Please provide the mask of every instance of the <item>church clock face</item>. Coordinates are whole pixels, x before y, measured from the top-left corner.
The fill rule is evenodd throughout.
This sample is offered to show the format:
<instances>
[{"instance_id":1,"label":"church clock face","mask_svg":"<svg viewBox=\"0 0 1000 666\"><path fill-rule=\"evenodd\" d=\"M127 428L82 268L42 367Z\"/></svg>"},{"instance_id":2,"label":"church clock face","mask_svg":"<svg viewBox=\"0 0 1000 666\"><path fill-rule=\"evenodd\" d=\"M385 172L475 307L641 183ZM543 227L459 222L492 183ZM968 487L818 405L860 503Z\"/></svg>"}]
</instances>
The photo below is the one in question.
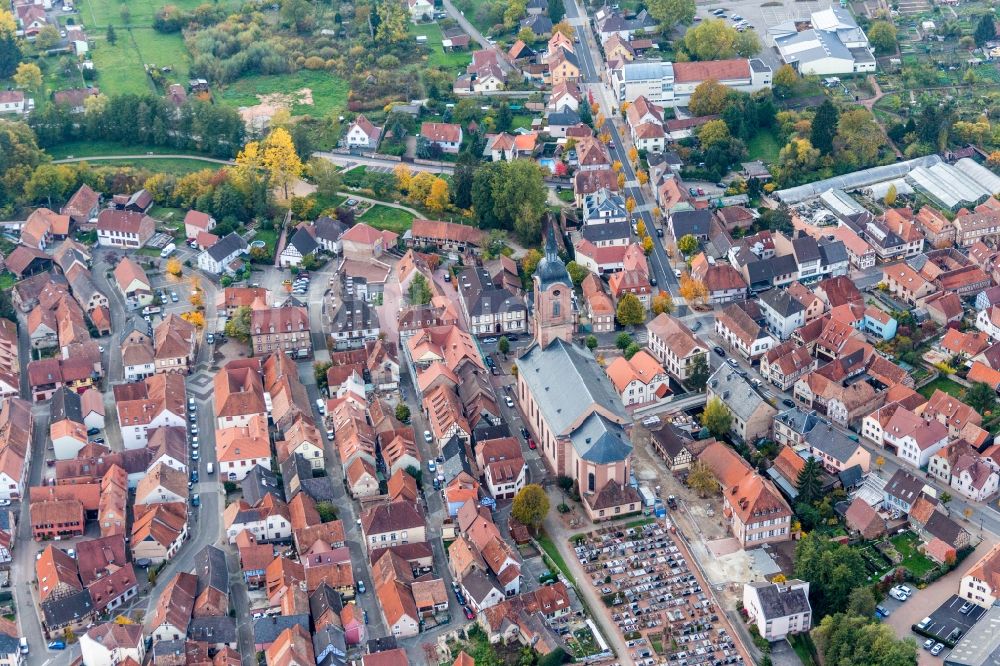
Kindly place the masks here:
<instances>
[{"instance_id":1,"label":"church clock face","mask_svg":"<svg viewBox=\"0 0 1000 666\"><path fill-rule=\"evenodd\" d=\"M557 289L553 291L553 296L555 297L559 297L561 294L560 290Z\"/></svg>"}]
</instances>

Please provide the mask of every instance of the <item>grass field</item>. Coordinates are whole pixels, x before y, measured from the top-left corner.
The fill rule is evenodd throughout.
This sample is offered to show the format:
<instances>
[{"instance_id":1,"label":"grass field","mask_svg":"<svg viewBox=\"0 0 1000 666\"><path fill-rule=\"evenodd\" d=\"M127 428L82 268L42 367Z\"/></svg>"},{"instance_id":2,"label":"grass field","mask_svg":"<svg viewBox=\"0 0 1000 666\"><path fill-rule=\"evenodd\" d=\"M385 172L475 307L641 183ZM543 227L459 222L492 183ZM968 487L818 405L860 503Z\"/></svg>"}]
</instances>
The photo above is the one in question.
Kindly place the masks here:
<instances>
[{"instance_id":1,"label":"grass field","mask_svg":"<svg viewBox=\"0 0 1000 666\"><path fill-rule=\"evenodd\" d=\"M774 163L778 158L780 150L780 146L776 137L773 132L769 131L766 132L762 131L757 133L749 142L747 149L749 160L760 160L766 163Z\"/></svg>"},{"instance_id":2,"label":"grass field","mask_svg":"<svg viewBox=\"0 0 1000 666\"><path fill-rule=\"evenodd\" d=\"M205 169L218 170L222 165L202 160L173 158L158 158L160 159L124 160L92 160L87 163L93 166L122 166L126 165L149 170L154 172L178 175L184 175Z\"/></svg>"},{"instance_id":3,"label":"grass field","mask_svg":"<svg viewBox=\"0 0 1000 666\"><path fill-rule=\"evenodd\" d=\"M554 543L547 533L541 532L536 539L538 543L552 561L561 571L565 575L568 580L573 580L573 576L567 564Z\"/></svg>"},{"instance_id":4,"label":"grass field","mask_svg":"<svg viewBox=\"0 0 1000 666\"><path fill-rule=\"evenodd\" d=\"M963 386L946 377L940 376L919 389L918 392L925 397L930 398L933 394L935 390L939 389L952 396L959 397L964 390Z\"/></svg>"},{"instance_id":5,"label":"grass field","mask_svg":"<svg viewBox=\"0 0 1000 666\"><path fill-rule=\"evenodd\" d=\"M428 65L450 71L458 71L463 70L472 61L469 52L445 52L442 47L443 35L440 26L436 23L432 23L417 25L411 23L408 29L410 34L417 36L426 36L428 41L426 45L430 52L427 58Z\"/></svg>"},{"instance_id":6,"label":"grass field","mask_svg":"<svg viewBox=\"0 0 1000 666\"><path fill-rule=\"evenodd\" d=\"M359 219L374 228L384 230L388 230L401 234L411 227L414 216L406 211L379 204L376 204L362 215Z\"/></svg>"},{"instance_id":7,"label":"grass field","mask_svg":"<svg viewBox=\"0 0 1000 666\"><path fill-rule=\"evenodd\" d=\"M112 0L80 0L77 6L80 11L81 21L87 26L105 27L109 24L124 27L129 25L134 26L152 26L155 14L164 4L170 4L184 10L192 10L202 4L202 0L173 0L169 3L165 3L160 0L131 0L127 3L128 11L128 20L122 14L122 7L127 5ZM215 4L222 4L226 6L238 7L241 3L234 0L218 0Z\"/></svg>"},{"instance_id":8,"label":"grass field","mask_svg":"<svg viewBox=\"0 0 1000 666\"><path fill-rule=\"evenodd\" d=\"M217 97L219 101L230 106L252 106L259 103L258 95L277 93L286 93L294 97L291 109L292 115L310 115L318 117L346 109L349 86L347 82L325 71L302 70L291 75L262 75L243 78L226 87ZM310 89L314 104L301 103L301 97L295 96L296 92L306 88Z\"/></svg>"},{"instance_id":9,"label":"grass field","mask_svg":"<svg viewBox=\"0 0 1000 666\"><path fill-rule=\"evenodd\" d=\"M936 567L935 563L917 550L920 544L918 537L912 532L906 532L890 538L892 543L903 558L901 563L914 577L919 578L925 575Z\"/></svg>"},{"instance_id":10,"label":"grass field","mask_svg":"<svg viewBox=\"0 0 1000 666\"><path fill-rule=\"evenodd\" d=\"M47 150L53 159L61 159L69 157L86 157L102 155L127 155L144 154L148 152L159 153L199 155L194 152L170 148L127 145L123 145L118 143L94 141L65 143Z\"/></svg>"}]
</instances>

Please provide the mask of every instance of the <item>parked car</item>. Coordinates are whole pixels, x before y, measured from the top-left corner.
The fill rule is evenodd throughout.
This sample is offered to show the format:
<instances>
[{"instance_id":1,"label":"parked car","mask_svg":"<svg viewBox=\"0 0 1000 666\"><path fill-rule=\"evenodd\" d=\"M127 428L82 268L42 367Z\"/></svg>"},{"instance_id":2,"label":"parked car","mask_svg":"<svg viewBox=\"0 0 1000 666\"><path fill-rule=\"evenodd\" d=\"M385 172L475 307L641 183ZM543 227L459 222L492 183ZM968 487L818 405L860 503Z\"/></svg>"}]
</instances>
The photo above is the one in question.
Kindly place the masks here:
<instances>
[{"instance_id":1,"label":"parked car","mask_svg":"<svg viewBox=\"0 0 1000 666\"><path fill-rule=\"evenodd\" d=\"M721 357L725 357L726 353L724 349L720 346L717 345L713 347L713 351L718 355Z\"/></svg>"},{"instance_id":2,"label":"parked car","mask_svg":"<svg viewBox=\"0 0 1000 666\"><path fill-rule=\"evenodd\" d=\"M523 426L521 426L520 431L521 434L523 439L528 440L530 437L528 430Z\"/></svg>"},{"instance_id":3,"label":"parked car","mask_svg":"<svg viewBox=\"0 0 1000 666\"><path fill-rule=\"evenodd\" d=\"M463 608L465 616L468 620L471 620L475 618L475 615L471 609L466 605Z\"/></svg>"},{"instance_id":4,"label":"parked car","mask_svg":"<svg viewBox=\"0 0 1000 666\"><path fill-rule=\"evenodd\" d=\"M487 337L481 341L485 344L493 344L498 342L498 339L495 337Z\"/></svg>"},{"instance_id":5,"label":"parked car","mask_svg":"<svg viewBox=\"0 0 1000 666\"><path fill-rule=\"evenodd\" d=\"M192 496L192 506L197 507L201 506L200 505L200 496L199 494L195 494L193 495Z\"/></svg>"},{"instance_id":6,"label":"parked car","mask_svg":"<svg viewBox=\"0 0 1000 666\"><path fill-rule=\"evenodd\" d=\"M878 605L875 610L876 617L886 618L890 615L890 611L883 606Z\"/></svg>"},{"instance_id":7,"label":"parked car","mask_svg":"<svg viewBox=\"0 0 1000 666\"><path fill-rule=\"evenodd\" d=\"M215 339L213 333L207 333L206 338L207 343L209 344L213 344Z\"/></svg>"},{"instance_id":8,"label":"parked car","mask_svg":"<svg viewBox=\"0 0 1000 666\"><path fill-rule=\"evenodd\" d=\"M367 610L363 610L363 617L365 625L369 624L369 618Z\"/></svg>"},{"instance_id":9,"label":"parked car","mask_svg":"<svg viewBox=\"0 0 1000 666\"><path fill-rule=\"evenodd\" d=\"M507 405L510 409L514 407L514 403L510 396L505 396L505 401Z\"/></svg>"},{"instance_id":10,"label":"parked car","mask_svg":"<svg viewBox=\"0 0 1000 666\"><path fill-rule=\"evenodd\" d=\"M425 430L423 435L426 443L430 443L433 441L433 437L430 430Z\"/></svg>"},{"instance_id":11,"label":"parked car","mask_svg":"<svg viewBox=\"0 0 1000 666\"><path fill-rule=\"evenodd\" d=\"M902 584L897 586L901 592L902 591L907 597L913 596L914 590L907 585Z\"/></svg>"},{"instance_id":12,"label":"parked car","mask_svg":"<svg viewBox=\"0 0 1000 666\"><path fill-rule=\"evenodd\" d=\"M535 441L529 437L528 441L528 445L529 449L533 450L537 449L537 445Z\"/></svg>"},{"instance_id":13,"label":"parked car","mask_svg":"<svg viewBox=\"0 0 1000 666\"><path fill-rule=\"evenodd\" d=\"M896 587L893 587L889 592L889 596L901 602L905 602L908 596Z\"/></svg>"},{"instance_id":14,"label":"parked car","mask_svg":"<svg viewBox=\"0 0 1000 666\"><path fill-rule=\"evenodd\" d=\"M177 291L171 291L170 297L172 302L177 303L179 300L179 298L176 292Z\"/></svg>"},{"instance_id":15,"label":"parked car","mask_svg":"<svg viewBox=\"0 0 1000 666\"><path fill-rule=\"evenodd\" d=\"M935 644L935 643L934 639L927 639L923 644L923 649L927 650L931 650Z\"/></svg>"},{"instance_id":16,"label":"parked car","mask_svg":"<svg viewBox=\"0 0 1000 666\"><path fill-rule=\"evenodd\" d=\"M967 603L964 603L959 612L962 614L967 614L972 610L973 606L974 605L970 602L965 602Z\"/></svg>"},{"instance_id":17,"label":"parked car","mask_svg":"<svg viewBox=\"0 0 1000 666\"><path fill-rule=\"evenodd\" d=\"M65 642L59 640L51 641L48 645L48 649L53 650L64 650L66 647Z\"/></svg>"},{"instance_id":18,"label":"parked car","mask_svg":"<svg viewBox=\"0 0 1000 666\"><path fill-rule=\"evenodd\" d=\"M0 501L0 506L7 507L5 506L10 506L11 502L11 500L7 499L3 499L1 500Z\"/></svg>"},{"instance_id":19,"label":"parked car","mask_svg":"<svg viewBox=\"0 0 1000 666\"><path fill-rule=\"evenodd\" d=\"M729 358L728 360L727 358L727 363L734 368L738 368L740 366L739 365L738 361L734 358Z\"/></svg>"},{"instance_id":20,"label":"parked car","mask_svg":"<svg viewBox=\"0 0 1000 666\"><path fill-rule=\"evenodd\" d=\"M366 592L366 588L365 584L363 580L359 580L358 579L356 588L358 593L360 594L364 594Z\"/></svg>"},{"instance_id":21,"label":"parked car","mask_svg":"<svg viewBox=\"0 0 1000 666\"><path fill-rule=\"evenodd\" d=\"M794 408L796 406L795 405L794 401L788 398L786 398L782 400L782 404L786 407L790 408Z\"/></svg>"},{"instance_id":22,"label":"parked car","mask_svg":"<svg viewBox=\"0 0 1000 666\"><path fill-rule=\"evenodd\" d=\"M930 652L933 656L937 656L942 652L945 647L943 643L936 643Z\"/></svg>"}]
</instances>

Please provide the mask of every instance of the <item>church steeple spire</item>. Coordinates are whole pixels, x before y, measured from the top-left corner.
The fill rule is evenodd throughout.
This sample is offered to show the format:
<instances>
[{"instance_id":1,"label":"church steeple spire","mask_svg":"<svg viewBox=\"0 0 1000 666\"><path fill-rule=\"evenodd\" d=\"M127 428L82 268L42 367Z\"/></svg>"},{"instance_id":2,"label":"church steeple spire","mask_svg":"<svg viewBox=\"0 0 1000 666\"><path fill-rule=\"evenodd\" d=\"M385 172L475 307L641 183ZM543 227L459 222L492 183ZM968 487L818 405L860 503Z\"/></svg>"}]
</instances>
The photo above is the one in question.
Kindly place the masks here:
<instances>
[{"instance_id":1,"label":"church steeple spire","mask_svg":"<svg viewBox=\"0 0 1000 666\"><path fill-rule=\"evenodd\" d=\"M556 242L554 227L554 223L551 221L547 228L547 232L545 248L545 258L550 262L554 262L558 260L558 250Z\"/></svg>"}]
</instances>

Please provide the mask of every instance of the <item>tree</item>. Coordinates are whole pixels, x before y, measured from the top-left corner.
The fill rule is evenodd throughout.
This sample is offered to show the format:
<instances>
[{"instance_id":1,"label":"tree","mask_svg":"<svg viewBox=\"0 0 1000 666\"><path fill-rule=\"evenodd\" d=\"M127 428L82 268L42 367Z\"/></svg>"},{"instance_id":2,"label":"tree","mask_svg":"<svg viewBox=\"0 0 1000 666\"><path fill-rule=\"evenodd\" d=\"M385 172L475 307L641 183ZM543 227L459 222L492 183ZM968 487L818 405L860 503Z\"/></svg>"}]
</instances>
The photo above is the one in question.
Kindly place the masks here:
<instances>
[{"instance_id":1,"label":"tree","mask_svg":"<svg viewBox=\"0 0 1000 666\"><path fill-rule=\"evenodd\" d=\"M401 3L390 0L380 0L376 10L378 21L375 37L375 43L400 44L408 39L408 16Z\"/></svg>"},{"instance_id":2,"label":"tree","mask_svg":"<svg viewBox=\"0 0 1000 666\"><path fill-rule=\"evenodd\" d=\"M830 540L826 535L811 532L801 539L796 548L794 563L795 578L811 581L810 597L814 614L819 618L842 610L846 607L851 591L866 584L867 573L864 561L857 550ZM828 663L840 663L836 660Z\"/></svg>"},{"instance_id":3,"label":"tree","mask_svg":"<svg viewBox=\"0 0 1000 666\"><path fill-rule=\"evenodd\" d=\"M59 43L60 37L58 29L54 25L47 23L38 32L35 39L35 46L40 51L46 51L53 48Z\"/></svg>"},{"instance_id":4,"label":"tree","mask_svg":"<svg viewBox=\"0 0 1000 666\"><path fill-rule=\"evenodd\" d=\"M642 349L638 343L634 342L630 345L624 350L623 355L627 361L629 360Z\"/></svg>"},{"instance_id":5,"label":"tree","mask_svg":"<svg viewBox=\"0 0 1000 666\"><path fill-rule=\"evenodd\" d=\"M510 344L509 339L505 336L501 336L498 341L498 351L506 357L509 352L510 348Z\"/></svg>"},{"instance_id":6,"label":"tree","mask_svg":"<svg viewBox=\"0 0 1000 666\"><path fill-rule=\"evenodd\" d=\"M895 53L897 45L897 30L893 23L883 20L879 20L872 23L867 30L869 41L877 53Z\"/></svg>"},{"instance_id":7,"label":"tree","mask_svg":"<svg viewBox=\"0 0 1000 666\"><path fill-rule=\"evenodd\" d=\"M839 112L830 100L826 99L818 108L812 122L809 139L813 147L819 150L821 154L826 155L833 154L833 140L836 135Z\"/></svg>"},{"instance_id":8,"label":"tree","mask_svg":"<svg viewBox=\"0 0 1000 666\"><path fill-rule=\"evenodd\" d=\"M718 397L713 397L707 402L701 417L701 423L703 427L707 428L714 437L720 438L729 433L731 425L732 417L730 410Z\"/></svg>"},{"instance_id":9,"label":"tree","mask_svg":"<svg viewBox=\"0 0 1000 666\"><path fill-rule=\"evenodd\" d=\"M571 261L566 264L566 268L575 286L579 286L586 277L590 274L588 269L574 261Z\"/></svg>"},{"instance_id":10,"label":"tree","mask_svg":"<svg viewBox=\"0 0 1000 666\"><path fill-rule=\"evenodd\" d=\"M592 352L597 348L598 344L598 340L595 335L590 334L585 339L585 344L588 349Z\"/></svg>"},{"instance_id":11,"label":"tree","mask_svg":"<svg viewBox=\"0 0 1000 666\"><path fill-rule=\"evenodd\" d=\"M193 290L190 292L189 301L196 309L203 310L204 306L202 292Z\"/></svg>"},{"instance_id":12,"label":"tree","mask_svg":"<svg viewBox=\"0 0 1000 666\"><path fill-rule=\"evenodd\" d=\"M695 460L690 469L687 479L687 485L698 494L699 498L705 498L717 492L719 488L719 484L714 474L705 462L699 460Z\"/></svg>"},{"instance_id":13,"label":"tree","mask_svg":"<svg viewBox=\"0 0 1000 666\"><path fill-rule=\"evenodd\" d=\"M880 149L884 143L884 136L873 115L868 109L862 107L852 109L841 114L837 124L837 133L834 141L837 162L851 169L859 169L874 165L877 160Z\"/></svg>"},{"instance_id":14,"label":"tree","mask_svg":"<svg viewBox=\"0 0 1000 666\"><path fill-rule=\"evenodd\" d=\"M117 40L115 29L113 25L109 23L107 27L106 34L106 40L109 44L114 45L116 44Z\"/></svg>"},{"instance_id":15,"label":"tree","mask_svg":"<svg viewBox=\"0 0 1000 666\"><path fill-rule=\"evenodd\" d=\"M543 488L537 484L528 484L515 495L512 505L512 514L518 521L536 530L540 526L549 510L549 499Z\"/></svg>"},{"instance_id":16,"label":"tree","mask_svg":"<svg viewBox=\"0 0 1000 666\"><path fill-rule=\"evenodd\" d=\"M337 519L337 514L335 506L329 501L316 502L315 508L322 522L325 523L331 522Z\"/></svg>"},{"instance_id":17,"label":"tree","mask_svg":"<svg viewBox=\"0 0 1000 666\"><path fill-rule=\"evenodd\" d=\"M641 302L635 294L627 293L619 300L616 311L616 318L619 324L623 326L637 326L645 323L645 311Z\"/></svg>"},{"instance_id":18,"label":"tree","mask_svg":"<svg viewBox=\"0 0 1000 666\"><path fill-rule=\"evenodd\" d=\"M897 197L897 190L895 184L890 184L890 185L884 197L884 202L887 206L891 207L895 204Z\"/></svg>"},{"instance_id":19,"label":"tree","mask_svg":"<svg viewBox=\"0 0 1000 666\"><path fill-rule=\"evenodd\" d=\"M942 492L939 498L941 505L946 507L948 503L952 501L953 497L947 492Z\"/></svg>"},{"instance_id":20,"label":"tree","mask_svg":"<svg viewBox=\"0 0 1000 666\"><path fill-rule=\"evenodd\" d=\"M642 248L645 255L649 256L653 252L654 248L654 243L653 238L647 235L642 238Z\"/></svg>"},{"instance_id":21,"label":"tree","mask_svg":"<svg viewBox=\"0 0 1000 666\"><path fill-rule=\"evenodd\" d=\"M679 285L679 293L689 304L694 303L703 303L708 297L708 290L704 283L694 278L689 274L685 274L680 278Z\"/></svg>"},{"instance_id":22,"label":"tree","mask_svg":"<svg viewBox=\"0 0 1000 666\"><path fill-rule=\"evenodd\" d=\"M450 200L449 187L447 181L440 177L436 177L431 184L430 191L425 201L427 208L435 212L442 212L448 205Z\"/></svg>"},{"instance_id":23,"label":"tree","mask_svg":"<svg viewBox=\"0 0 1000 666\"><path fill-rule=\"evenodd\" d=\"M282 17L287 24L292 26L296 32L305 32L314 22L314 12L311 3L306 0L282 0L280 12Z\"/></svg>"},{"instance_id":24,"label":"tree","mask_svg":"<svg viewBox=\"0 0 1000 666\"><path fill-rule=\"evenodd\" d=\"M679 251L688 256L697 251L700 245L698 240L694 235L686 234L677 241L677 246Z\"/></svg>"},{"instance_id":25,"label":"tree","mask_svg":"<svg viewBox=\"0 0 1000 666\"><path fill-rule=\"evenodd\" d=\"M721 113L728 104L733 90L713 79L708 79L699 84L692 93L689 102L689 108L692 114L699 116L713 115Z\"/></svg>"},{"instance_id":26,"label":"tree","mask_svg":"<svg viewBox=\"0 0 1000 666\"><path fill-rule=\"evenodd\" d=\"M757 54L761 49L761 42L755 30L746 30L743 32L738 32L733 43L733 48L737 56L748 58Z\"/></svg>"},{"instance_id":27,"label":"tree","mask_svg":"<svg viewBox=\"0 0 1000 666\"><path fill-rule=\"evenodd\" d=\"M689 388L696 391L703 391L710 375L710 369L708 363L706 354L700 354L693 359L691 367L688 373L688 377L685 383Z\"/></svg>"},{"instance_id":28,"label":"tree","mask_svg":"<svg viewBox=\"0 0 1000 666\"><path fill-rule=\"evenodd\" d=\"M993 410L997 403L997 395L991 386L983 382L974 382L965 392L964 401L978 413L984 415Z\"/></svg>"},{"instance_id":29,"label":"tree","mask_svg":"<svg viewBox=\"0 0 1000 666\"><path fill-rule=\"evenodd\" d=\"M821 465L813 456L806 460L805 464L797 477L796 488L798 492L797 501L807 504L811 504L819 499L822 495L822 487L820 478L822 471Z\"/></svg>"},{"instance_id":30,"label":"tree","mask_svg":"<svg viewBox=\"0 0 1000 666\"><path fill-rule=\"evenodd\" d=\"M647 4L649 13L659 24L662 32L669 32L679 25L689 25L694 19L696 8L694 0L650 0Z\"/></svg>"},{"instance_id":31,"label":"tree","mask_svg":"<svg viewBox=\"0 0 1000 666\"><path fill-rule=\"evenodd\" d=\"M290 134L283 128L279 127L271 131L263 143L262 165L268 172L272 183L283 188L285 199L288 199L288 186L301 175L303 168L302 163L296 151Z\"/></svg>"},{"instance_id":32,"label":"tree","mask_svg":"<svg viewBox=\"0 0 1000 666\"><path fill-rule=\"evenodd\" d=\"M182 265L179 259L172 258L167 261L166 267L166 272L171 275L178 277L182 274Z\"/></svg>"},{"instance_id":33,"label":"tree","mask_svg":"<svg viewBox=\"0 0 1000 666\"><path fill-rule=\"evenodd\" d=\"M342 180L338 168L330 161L324 158L314 157L309 160L306 166L309 175L312 181L316 186L318 195L325 198L333 198L342 186Z\"/></svg>"},{"instance_id":34,"label":"tree","mask_svg":"<svg viewBox=\"0 0 1000 666\"><path fill-rule=\"evenodd\" d=\"M40 69L37 64L31 63L20 63L13 77L15 84L20 88L33 91L38 90L42 84L42 74Z\"/></svg>"},{"instance_id":35,"label":"tree","mask_svg":"<svg viewBox=\"0 0 1000 666\"><path fill-rule=\"evenodd\" d=\"M636 206L636 201L633 196L629 196L626 200L625 205L627 213L631 214L634 210ZM639 235L644 235L643 233Z\"/></svg>"},{"instance_id":36,"label":"tree","mask_svg":"<svg viewBox=\"0 0 1000 666\"><path fill-rule=\"evenodd\" d=\"M716 145L728 143L731 138L729 128L725 121L717 118L706 123L698 130L698 138L703 150L707 150Z\"/></svg>"},{"instance_id":37,"label":"tree","mask_svg":"<svg viewBox=\"0 0 1000 666\"><path fill-rule=\"evenodd\" d=\"M532 248L527 251L521 260L521 269L525 278L530 278L533 274L542 258L542 254L539 250Z\"/></svg>"},{"instance_id":38,"label":"tree","mask_svg":"<svg viewBox=\"0 0 1000 666\"><path fill-rule=\"evenodd\" d=\"M244 343L250 342L252 310L248 306L244 306L237 309L233 317L227 320L224 330L227 336Z\"/></svg>"},{"instance_id":39,"label":"tree","mask_svg":"<svg viewBox=\"0 0 1000 666\"><path fill-rule=\"evenodd\" d=\"M693 60L716 60L733 58L736 54L736 46L737 38L741 33L721 19L711 19L703 21L685 32L682 42L684 50Z\"/></svg>"},{"instance_id":40,"label":"tree","mask_svg":"<svg viewBox=\"0 0 1000 666\"><path fill-rule=\"evenodd\" d=\"M0 79L9 77L15 72L22 55L19 40L17 36L17 24L12 14L5 9L0 8Z\"/></svg>"},{"instance_id":41,"label":"tree","mask_svg":"<svg viewBox=\"0 0 1000 666\"><path fill-rule=\"evenodd\" d=\"M792 92L798 81L798 76L794 68L790 65L784 63L775 73L772 82L772 86L775 96L783 98L789 96Z\"/></svg>"},{"instance_id":42,"label":"tree","mask_svg":"<svg viewBox=\"0 0 1000 666\"><path fill-rule=\"evenodd\" d=\"M204 328L206 322L204 313L199 311L190 311L181 313L180 318L194 325L198 328Z\"/></svg>"},{"instance_id":43,"label":"tree","mask_svg":"<svg viewBox=\"0 0 1000 666\"><path fill-rule=\"evenodd\" d=\"M565 15L565 7L562 0L548 0L547 5L549 19L557 26L562 20Z\"/></svg>"},{"instance_id":44,"label":"tree","mask_svg":"<svg viewBox=\"0 0 1000 666\"><path fill-rule=\"evenodd\" d=\"M894 631L890 626L875 621L872 614L863 616L838 613L823 618L822 622L813 632L817 648L822 655L824 663L843 665L863 664L867 666L901 666L917 663L917 646L912 638L898 639Z\"/></svg>"},{"instance_id":45,"label":"tree","mask_svg":"<svg viewBox=\"0 0 1000 666\"><path fill-rule=\"evenodd\" d=\"M521 241L530 245L539 243L541 236L541 220L544 213L548 194L542 169L538 164L530 160L515 160L488 163L478 168L473 177L472 204L481 221L480 227L505 229L516 233Z\"/></svg>"},{"instance_id":46,"label":"tree","mask_svg":"<svg viewBox=\"0 0 1000 666\"><path fill-rule=\"evenodd\" d=\"M433 295L433 293L426 278L422 273L416 272L412 280L408 289L409 300L411 305L424 305L430 302Z\"/></svg>"},{"instance_id":47,"label":"tree","mask_svg":"<svg viewBox=\"0 0 1000 666\"><path fill-rule=\"evenodd\" d=\"M654 296L652 300L652 306L651 308L654 315L664 314L670 314L674 309L674 304L669 293L665 291L661 291Z\"/></svg>"},{"instance_id":48,"label":"tree","mask_svg":"<svg viewBox=\"0 0 1000 666\"><path fill-rule=\"evenodd\" d=\"M634 340L631 335L625 332L621 332L616 338L615 344L618 349L623 351L630 345L634 342Z\"/></svg>"},{"instance_id":49,"label":"tree","mask_svg":"<svg viewBox=\"0 0 1000 666\"><path fill-rule=\"evenodd\" d=\"M400 402L395 409L395 415L396 419L404 423L408 423L411 416L411 412L409 406L404 402Z\"/></svg>"},{"instance_id":50,"label":"tree","mask_svg":"<svg viewBox=\"0 0 1000 666\"><path fill-rule=\"evenodd\" d=\"M981 16L978 21L973 35L976 45L981 47L987 42L992 40L996 37L995 16L993 11L988 11Z\"/></svg>"},{"instance_id":51,"label":"tree","mask_svg":"<svg viewBox=\"0 0 1000 666\"><path fill-rule=\"evenodd\" d=\"M856 588L850 592L846 611L848 615L854 615L864 617L874 617L877 600L871 586L869 586Z\"/></svg>"}]
</instances>

